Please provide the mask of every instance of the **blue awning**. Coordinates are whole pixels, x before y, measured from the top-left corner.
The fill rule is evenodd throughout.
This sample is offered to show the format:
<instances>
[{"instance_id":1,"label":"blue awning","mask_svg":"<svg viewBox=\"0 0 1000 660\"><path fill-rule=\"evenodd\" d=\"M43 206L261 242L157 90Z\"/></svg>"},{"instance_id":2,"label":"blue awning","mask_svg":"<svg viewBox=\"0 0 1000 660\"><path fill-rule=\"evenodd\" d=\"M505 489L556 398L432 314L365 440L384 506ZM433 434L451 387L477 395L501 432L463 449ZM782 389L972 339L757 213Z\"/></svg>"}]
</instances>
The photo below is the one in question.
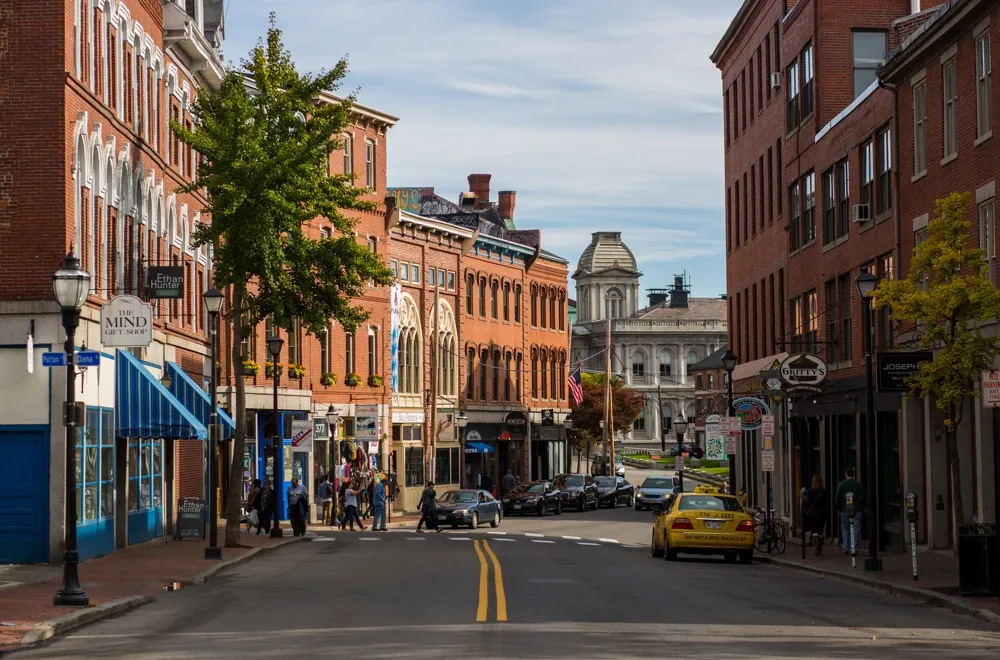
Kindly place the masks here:
<instances>
[{"instance_id":1,"label":"blue awning","mask_svg":"<svg viewBox=\"0 0 1000 660\"><path fill-rule=\"evenodd\" d=\"M490 445L482 442L474 441L467 441L465 444L465 453L494 453L494 448Z\"/></svg>"},{"instance_id":2,"label":"blue awning","mask_svg":"<svg viewBox=\"0 0 1000 660\"><path fill-rule=\"evenodd\" d=\"M132 353L118 349L116 353L116 421L118 437L139 438L187 439L208 439L208 430Z\"/></svg>"},{"instance_id":3,"label":"blue awning","mask_svg":"<svg viewBox=\"0 0 1000 660\"><path fill-rule=\"evenodd\" d=\"M211 423L211 398L180 366L173 362L167 361L166 367L171 379L171 384L169 390L187 409L193 413L204 426L209 427ZM227 413L217 406L218 420L221 427L222 439L231 439L235 434L235 422Z\"/></svg>"}]
</instances>

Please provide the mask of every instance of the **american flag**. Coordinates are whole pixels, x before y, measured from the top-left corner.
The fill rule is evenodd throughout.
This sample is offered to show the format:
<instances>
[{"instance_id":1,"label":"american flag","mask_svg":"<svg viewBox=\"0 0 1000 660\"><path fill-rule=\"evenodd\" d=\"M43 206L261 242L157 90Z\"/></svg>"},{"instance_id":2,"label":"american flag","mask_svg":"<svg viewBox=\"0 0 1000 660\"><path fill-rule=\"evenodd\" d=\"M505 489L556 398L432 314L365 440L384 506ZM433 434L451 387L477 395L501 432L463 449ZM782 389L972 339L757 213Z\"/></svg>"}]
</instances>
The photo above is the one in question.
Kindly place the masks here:
<instances>
[{"instance_id":1,"label":"american flag","mask_svg":"<svg viewBox=\"0 0 1000 660\"><path fill-rule=\"evenodd\" d=\"M569 376L569 387L574 407L575 406L579 406L582 402L584 397L582 388L581 377L581 367L577 367Z\"/></svg>"}]
</instances>

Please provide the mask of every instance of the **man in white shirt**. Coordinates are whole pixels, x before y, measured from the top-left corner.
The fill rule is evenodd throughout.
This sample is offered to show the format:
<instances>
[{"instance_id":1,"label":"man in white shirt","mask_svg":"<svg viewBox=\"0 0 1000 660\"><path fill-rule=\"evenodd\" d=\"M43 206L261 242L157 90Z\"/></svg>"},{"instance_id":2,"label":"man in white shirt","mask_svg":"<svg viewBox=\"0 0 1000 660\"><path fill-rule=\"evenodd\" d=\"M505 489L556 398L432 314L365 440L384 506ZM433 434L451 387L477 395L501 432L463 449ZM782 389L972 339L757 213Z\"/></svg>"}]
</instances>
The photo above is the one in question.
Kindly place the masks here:
<instances>
[{"instance_id":1,"label":"man in white shirt","mask_svg":"<svg viewBox=\"0 0 1000 660\"><path fill-rule=\"evenodd\" d=\"M287 495L288 501L288 512L292 527L294 536L303 536L306 532L306 521L309 506L308 501L308 490L295 478L293 478Z\"/></svg>"},{"instance_id":2,"label":"man in white shirt","mask_svg":"<svg viewBox=\"0 0 1000 660\"><path fill-rule=\"evenodd\" d=\"M354 529L354 524L356 521L362 531L366 530L359 516L358 507L358 496L360 492L357 488L357 484L353 479L345 491L344 519L341 524L341 530L345 530L349 522L352 532Z\"/></svg>"}]
</instances>

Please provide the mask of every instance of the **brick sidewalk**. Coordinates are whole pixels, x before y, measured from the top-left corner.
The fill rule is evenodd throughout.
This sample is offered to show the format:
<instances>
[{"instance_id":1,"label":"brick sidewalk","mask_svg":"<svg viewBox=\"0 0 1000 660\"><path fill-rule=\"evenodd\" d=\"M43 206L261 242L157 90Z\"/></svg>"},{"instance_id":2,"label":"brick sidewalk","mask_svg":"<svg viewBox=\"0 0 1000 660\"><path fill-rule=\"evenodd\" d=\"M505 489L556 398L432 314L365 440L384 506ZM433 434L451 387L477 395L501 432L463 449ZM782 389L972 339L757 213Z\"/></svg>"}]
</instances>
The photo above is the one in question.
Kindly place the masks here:
<instances>
[{"instance_id":1,"label":"brick sidewalk","mask_svg":"<svg viewBox=\"0 0 1000 660\"><path fill-rule=\"evenodd\" d=\"M82 563L78 569L81 583L93 606L100 605L117 599L134 596L155 596L162 593L166 585L176 582L189 586L196 575L218 563L204 559L204 549L208 543L194 540L171 541L155 542L123 550ZM0 589L0 624L13 624L0 626L0 653L18 646L23 635L35 625L77 610L73 608L53 606L52 600L61 584L61 571L58 577L45 581ZM241 534L241 542L247 547L222 549L224 562L237 558L256 548L272 545L279 541L265 536ZM224 528L219 529L219 544L224 542ZM285 529L286 538L291 537L290 529Z\"/></svg>"},{"instance_id":2,"label":"brick sidewalk","mask_svg":"<svg viewBox=\"0 0 1000 660\"><path fill-rule=\"evenodd\" d=\"M802 560L801 547L797 538L788 543L785 554L757 552L756 556L766 561L768 557L779 560L773 563L790 564L801 568L816 569L853 581L874 580L891 584L901 592L914 589L930 591L967 604L971 609L985 609L1000 616L1000 597L967 597L958 595L958 560L952 553L945 551L918 551L918 580L913 580L911 555L880 553L883 565L882 573L869 573L862 570L868 546L858 547L857 568L852 568L850 555L844 555L839 545L828 540L820 557L815 557L813 548L806 547L806 558Z\"/></svg>"}]
</instances>

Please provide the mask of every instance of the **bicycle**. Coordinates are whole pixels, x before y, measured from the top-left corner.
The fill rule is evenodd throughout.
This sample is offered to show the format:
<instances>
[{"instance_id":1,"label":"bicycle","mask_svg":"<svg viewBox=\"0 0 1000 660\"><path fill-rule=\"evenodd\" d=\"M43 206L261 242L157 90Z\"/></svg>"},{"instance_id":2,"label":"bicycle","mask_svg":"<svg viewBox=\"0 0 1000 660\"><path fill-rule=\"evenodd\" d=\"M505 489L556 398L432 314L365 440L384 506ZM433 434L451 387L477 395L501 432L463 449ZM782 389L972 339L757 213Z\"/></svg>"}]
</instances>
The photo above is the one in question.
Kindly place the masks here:
<instances>
[{"instance_id":1,"label":"bicycle","mask_svg":"<svg viewBox=\"0 0 1000 660\"><path fill-rule=\"evenodd\" d=\"M756 534L755 545L762 551L769 553L776 549L779 554L785 553L787 539L783 526L777 523L775 517L776 510L770 510L769 515L756 506L751 509L754 520Z\"/></svg>"}]
</instances>

